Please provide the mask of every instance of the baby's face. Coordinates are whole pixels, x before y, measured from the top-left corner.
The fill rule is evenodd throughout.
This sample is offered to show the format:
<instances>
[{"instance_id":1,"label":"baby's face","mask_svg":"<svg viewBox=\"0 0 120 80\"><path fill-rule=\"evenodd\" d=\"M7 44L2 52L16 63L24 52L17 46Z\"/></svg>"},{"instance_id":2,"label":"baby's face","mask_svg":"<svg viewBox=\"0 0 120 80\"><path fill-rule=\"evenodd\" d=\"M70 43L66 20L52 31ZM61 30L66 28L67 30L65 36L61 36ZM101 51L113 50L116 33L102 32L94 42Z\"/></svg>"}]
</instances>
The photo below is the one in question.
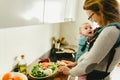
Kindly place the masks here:
<instances>
[{"instance_id":1,"label":"baby's face","mask_svg":"<svg viewBox=\"0 0 120 80\"><path fill-rule=\"evenodd\" d=\"M90 24L85 24L81 26L80 33L81 35L90 37L94 35L94 32Z\"/></svg>"}]
</instances>

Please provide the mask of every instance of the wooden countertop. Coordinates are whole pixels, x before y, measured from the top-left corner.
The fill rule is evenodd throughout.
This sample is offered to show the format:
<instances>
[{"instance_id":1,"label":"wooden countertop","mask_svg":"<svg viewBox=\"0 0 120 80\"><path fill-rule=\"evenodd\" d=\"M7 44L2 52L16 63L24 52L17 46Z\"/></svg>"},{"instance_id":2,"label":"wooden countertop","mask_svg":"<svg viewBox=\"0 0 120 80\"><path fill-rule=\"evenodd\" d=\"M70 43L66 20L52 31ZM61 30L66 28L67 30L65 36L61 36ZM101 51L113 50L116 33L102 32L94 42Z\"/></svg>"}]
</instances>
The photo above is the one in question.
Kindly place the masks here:
<instances>
[{"instance_id":1,"label":"wooden countertop","mask_svg":"<svg viewBox=\"0 0 120 80\"><path fill-rule=\"evenodd\" d=\"M54 75L54 76L43 79L35 79L31 78L28 74L28 80L67 80L68 76L61 74L58 74Z\"/></svg>"},{"instance_id":2,"label":"wooden countertop","mask_svg":"<svg viewBox=\"0 0 120 80\"><path fill-rule=\"evenodd\" d=\"M43 79L39 79L41 80L67 80L68 76L61 74L57 74L54 76ZM76 52L78 48L78 47L74 45L66 45L64 46L59 47L62 48L70 48L75 50ZM33 61L33 63L31 63L28 67L28 73L29 71L33 65L37 64L37 63L39 59L35 59L37 60ZM37 79L35 79L31 78L28 74L28 80L39 80ZM49 54L48 52L47 57ZM44 58L44 57L43 56L43 58Z\"/></svg>"}]
</instances>

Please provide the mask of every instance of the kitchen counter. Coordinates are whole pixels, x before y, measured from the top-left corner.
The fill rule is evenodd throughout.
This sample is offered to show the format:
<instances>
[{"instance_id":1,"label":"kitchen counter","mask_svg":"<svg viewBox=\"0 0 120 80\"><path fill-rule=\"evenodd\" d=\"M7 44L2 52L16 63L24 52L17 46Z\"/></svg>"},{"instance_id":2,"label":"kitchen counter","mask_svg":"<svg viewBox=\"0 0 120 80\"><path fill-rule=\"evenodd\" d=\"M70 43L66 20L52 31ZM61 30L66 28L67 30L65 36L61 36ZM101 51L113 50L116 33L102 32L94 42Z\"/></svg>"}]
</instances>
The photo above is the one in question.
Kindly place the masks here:
<instances>
[{"instance_id":1,"label":"kitchen counter","mask_svg":"<svg viewBox=\"0 0 120 80\"><path fill-rule=\"evenodd\" d=\"M54 76L43 79L39 79L41 80L67 80L68 76L58 73L54 75ZM38 63L39 59L36 59L33 63L28 66L28 72L29 74L31 67L32 69L32 66L36 65ZM28 80L39 80L37 79L35 79L31 78L28 74L27 77L28 75Z\"/></svg>"},{"instance_id":2,"label":"kitchen counter","mask_svg":"<svg viewBox=\"0 0 120 80\"><path fill-rule=\"evenodd\" d=\"M39 79L42 80L67 80L68 76L61 74L55 74L57 75L44 79ZM49 58L51 50L50 52L49 50L49 52L44 54L44 55L37 59L29 65L28 66L28 73L29 73L31 68L32 68L33 65L37 64L39 60L45 58ZM77 49L77 46L71 45L67 45L69 46L63 46L59 47L62 49L63 48L70 48L75 50L76 53ZM28 80L38 80L36 79L31 78L28 74ZM65 53L61 53L60 55L61 55ZM71 79L69 80L73 80L75 79ZM69 54L71 53L66 53ZM60 57L59 55L58 57ZM73 52L73 54L74 54L74 53ZM56 57L56 59L57 59L57 58Z\"/></svg>"},{"instance_id":3,"label":"kitchen counter","mask_svg":"<svg viewBox=\"0 0 120 80\"><path fill-rule=\"evenodd\" d=\"M29 80L68 80L68 77L69 76L59 73L54 74L56 75L43 79L35 79L30 77L29 74L27 75L28 79ZM28 66L28 72L29 73L32 67L38 63L39 59L37 59L37 60L32 63L32 64ZM74 80L74 78L70 79L69 80Z\"/></svg>"},{"instance_id":4,"label":"kitchen counter","mask_svg":"<svg viewBox=\"0 0 120 80\"><path fill-rule=\"evenodd\" d=\"M31 78L28 74L28 80L67 80L68 76L61 74L58 74L54 75L54 76L43 79L35 79Z\"/></svg>"}]
</instances>

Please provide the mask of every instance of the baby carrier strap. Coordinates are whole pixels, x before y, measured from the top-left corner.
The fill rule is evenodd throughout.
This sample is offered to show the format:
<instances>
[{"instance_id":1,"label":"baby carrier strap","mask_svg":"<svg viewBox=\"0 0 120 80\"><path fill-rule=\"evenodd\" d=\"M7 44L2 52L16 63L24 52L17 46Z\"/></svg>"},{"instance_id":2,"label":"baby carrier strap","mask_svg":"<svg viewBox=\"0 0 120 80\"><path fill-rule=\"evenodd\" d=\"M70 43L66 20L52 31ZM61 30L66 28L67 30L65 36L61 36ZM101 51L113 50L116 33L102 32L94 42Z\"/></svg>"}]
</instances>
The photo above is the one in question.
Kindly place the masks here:
<instances>
[{"instance_id":1,"label":"baby carrier strap","mask_svg":"<svg viewBox=\"0 0 120 80\"><path fill-rule=\"evenodd\" d=\"M107 25L99 30L98 33L101 33L102 30L107 27L114 27L114 26L118 29L120 30L120 23L119 23L115 22L117 23L112 23ZM120 33L119 36L114 46L116 49L119 45L120 47Z\"/></svg>"},{"instance_id":2,"label":"baby carrier strap","mask_svg":"<svg viewBox=\"0 0 120 80\"><path fill-rule=\"evenodd\" d=\"M109 52L108 55L109 55L108 62L106 69L106 73L107 72L110 65L114 57L115 52L115 48L119 47L120 45L120 33L119 36L116 42L112 48ZM107 27L111 27L116 26L116 28L120 30L120 23L112 23L110 24L105 26L97 31L95 35L94 35L92 40L89 42L90 44L89 50L91 48L98 36L102 31L103 29Z\"/></svg>"},{"instance_id":3,"label":"baby carrier strap","mask_svg":"<svg viewBox=\"0 0 120 80\"><path fill-rule=\"evenodd\" d=\"M106 71L94 70L91 72L87 74L87 80L103 80L111 73L109 72L108 71L109 67L114 57L115 53L115 48L119 47L120 45L120 33L118 39L116 42L110 51L109 50L108 57L108 62L106 67ZM93 38L92 42L91 40L92 43L89 43L93 45L94 42L97 38L100 33L103 29L102 27L101 29L97 31L97 32ZM104 27L104 28L109 27L116 26L120 31L120 23L115 23L113 24L114 23L110 24Z\"/></svg>"},{"instance_id":4,"label":"baby carrier strap","mask_svg":"<svg viewBox=\"0 0 120 80\"><path fill-rule=\"evenodd\" d=\"M116 50L114 49L120 46L120 34L119 32L119 36L115 44L111 50L110 50L109 54L108 63L106 68L106 72L107 72L112 61L114 57ZM107 27L112 26L116 26L116 28L120 30L120 23L112 23L106 26Z\"/></svg>"},{"instance_id":5,"label":"baby carrier strap","mask_svg":"<svg viewBox=\"0 0 120 80\"><path fill-rule=\"evenodd\" d=\"M102 31L103 29L107 27L111 27L115 26L116 28L120 30L120 23L112 23L108 25L107 25L102 28L98 29L98 30L94 35L90 41L88 42L90 46L89 47L89 51L90 49L93 45L98 36ZM120 33L119 36L114 46L115 48L119 46L120 46Z\"/></svg>"},{"instance_id":6,"label":"baby carrier strap","mask_svg":"<svg viewBox=\"0 0 120 80\"><path fill-rule=\"evenodd\" d=\"M94 31L95 35L94 33L94 38L92 37L88 37L86 41L85 42L85 43L81 49L81 51L85 51L85 50L88 44L89 48L88 46L88 51L92 46L99 33L97 33L98 30L102 28L96 28ZM91 44L90 45L90 43L91 43Z\"/></svg>"}]
</instances>

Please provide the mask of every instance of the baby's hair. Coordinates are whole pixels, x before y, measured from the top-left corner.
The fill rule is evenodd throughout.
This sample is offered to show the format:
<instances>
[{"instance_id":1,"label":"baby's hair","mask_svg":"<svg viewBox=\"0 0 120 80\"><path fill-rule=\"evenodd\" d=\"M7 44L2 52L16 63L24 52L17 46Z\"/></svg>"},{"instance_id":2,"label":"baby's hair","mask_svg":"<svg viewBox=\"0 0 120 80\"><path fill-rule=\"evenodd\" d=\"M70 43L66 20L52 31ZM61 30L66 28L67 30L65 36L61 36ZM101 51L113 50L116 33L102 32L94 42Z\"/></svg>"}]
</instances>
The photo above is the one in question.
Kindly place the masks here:
<instances>
[{"instance_id":1,"label":"baby's hair","mask_svg":"<svg viewBox=\"0 0 120 80\"><path fill-rule=\"evenodd\" d=\"M85 22L87 23L83 23L79 28L80 32L82 27L82 26L87 24L91 24L89 23Z\"/></svg>"}]
</instances>

